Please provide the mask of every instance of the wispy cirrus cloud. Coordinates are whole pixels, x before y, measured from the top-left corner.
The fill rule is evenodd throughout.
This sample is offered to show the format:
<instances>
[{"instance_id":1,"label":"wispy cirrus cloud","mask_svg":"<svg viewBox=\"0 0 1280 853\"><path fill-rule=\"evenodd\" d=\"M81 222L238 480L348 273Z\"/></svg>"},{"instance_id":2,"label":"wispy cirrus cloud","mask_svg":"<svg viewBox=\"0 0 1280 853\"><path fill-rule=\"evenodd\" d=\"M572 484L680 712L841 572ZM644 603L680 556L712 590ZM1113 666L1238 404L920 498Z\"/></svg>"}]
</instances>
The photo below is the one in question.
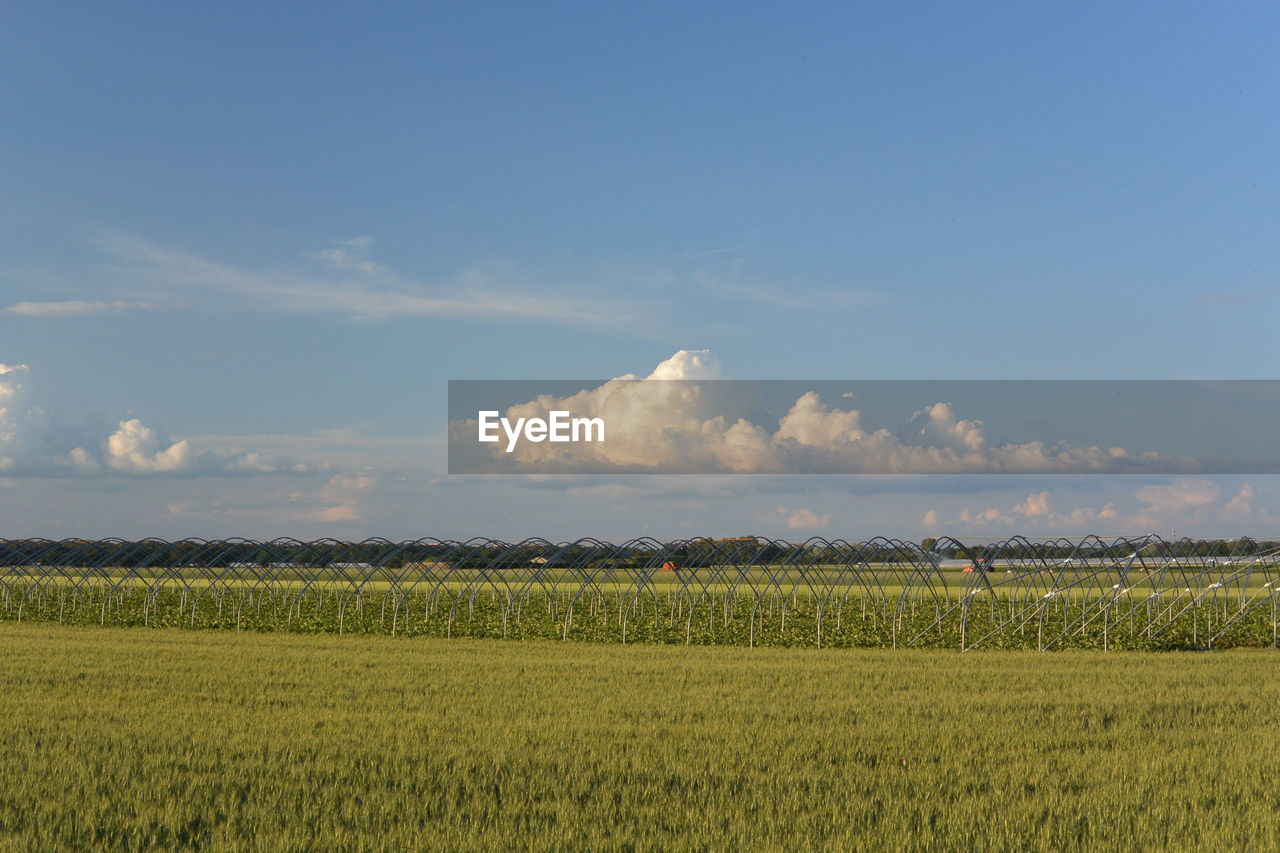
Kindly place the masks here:
<instances>
[{"instance_id":1,"label":"wispy cirrus cloud","mask_svg":"<svg viewBox=\"0 0 1280 853\"><path fill-rule=\"evenodd\" d=\"M83 316L106 313L117 313L134 310L147 310L154 307L148 302L123 300L103 301L92 301L70 300L68 301L26 301L16 303L5 308L7 312L21 316L57 318Z\"/></svg>"},{"instance_id":2,"label":"wispy cirrus cloud","mask_svg":"<svg viewBox=\"0 0 1280 853\"><path fill-rule=\"evenodd\" d=\"M339 316L365 321L434 316L503 321L525 321L603 328L642 338L667 339L677 301L690 293L724 306L753 305L770 309L808 311L832 308L870 307L887 301L885 293L862 287L827 287L805 282L775 282L751 274L741 259L718 260L716 251L635 263L589 263L578 269L549 271L496 264L471 267L449 277L430 279L412 276L373 256L375 238L367 234L331 241L328 245L278 261L247 264L166 245L127 231L100 231L91 240L105 259L94 266L91 278L83 270L29 271L7 276L24 282L35 292L57 288L63 296L70 286L92 295L55 301L32 297L2 309L17 316L70 317L148 309L218 308L248 312ZM681 315L680 323L701 322Z\"/></svg>"},{"instance_id":3,"label":"wispy cirrus cloud","mask_svg":"<svg viewBox=\"0 0 1280 853\"><path fill-rule=\"evenodd\" d=\"M884 303L888 297L882 292L866 288L783 287L759 282L737 280L709 275L697 276L698 284L709 293L738 301L750 302L766 306L789 309L807 309L868 306Z\"/></svg>"},{"instance_id":4,"label":"wispy cirrus cloud","mask_svg":"<svg viewBox=\"0 0 1280 853\"><path fill-rule=\"evenodd\" d=\"M377 320L400 316L448 316L539 320L575 324L613 324L636 308L584 294L546 287L517 289L479 272L466 273L448 282L429 284L411 280L368 257L373 238L363 236L340 241L305 257L307 263L291 269L256 270L216 261L154 243L139 237L115 232L100 235L95 242L130 280L164 295L159 297L179 302L215 297L224 302L229 299L244 309L284 313L330 314Z\"/></svg>"},{"instance_id":5,"label":"wispy cirrus cloud","mask_svg":"<svg viewBox=\"0 0 1280 853\"><path fill-rule=\"evenodd\" d=\"M365 235L338 241L328 248L312 254L311 258L329 264L338 269L351 270L368 275L384 276L393 275L392 271L367 257L366 253L372 244L373 237Z\"/></svg>"}]
</instances>

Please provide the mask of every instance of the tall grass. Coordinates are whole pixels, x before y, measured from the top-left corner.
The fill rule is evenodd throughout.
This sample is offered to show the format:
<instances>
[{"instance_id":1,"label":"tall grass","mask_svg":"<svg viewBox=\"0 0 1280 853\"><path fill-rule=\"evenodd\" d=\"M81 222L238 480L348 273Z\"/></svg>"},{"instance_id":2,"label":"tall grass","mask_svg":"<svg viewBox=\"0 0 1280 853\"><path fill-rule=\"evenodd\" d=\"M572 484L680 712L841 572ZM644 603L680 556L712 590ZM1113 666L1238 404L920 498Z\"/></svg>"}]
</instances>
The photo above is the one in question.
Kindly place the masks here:
<instances>
[{"instance_id":1,"label":"tall grass","mask_svg":"<svg viewBox=\"0 0 1280 853\"><path fill-rule=\"evenodd\" d=\"M5 624L0 626L0 844L10 849L797 849L1274 849L1280 842L1275 733L1280 725L1280 690L1271 653L1246 651L1160 656L1069 651L1052 657L995 651L966 657L951 652L716 648L154 631Z\"/></svg>"}]
</instances>

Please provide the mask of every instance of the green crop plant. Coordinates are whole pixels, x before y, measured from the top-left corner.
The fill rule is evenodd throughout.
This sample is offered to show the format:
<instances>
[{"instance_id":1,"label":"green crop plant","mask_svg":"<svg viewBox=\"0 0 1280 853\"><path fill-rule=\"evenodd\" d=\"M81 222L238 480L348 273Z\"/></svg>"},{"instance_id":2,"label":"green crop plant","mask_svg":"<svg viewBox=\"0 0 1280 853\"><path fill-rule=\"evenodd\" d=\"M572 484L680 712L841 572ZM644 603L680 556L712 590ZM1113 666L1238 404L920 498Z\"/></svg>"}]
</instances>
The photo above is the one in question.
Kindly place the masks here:
<instances>
[{"instance_id":1,"label":"green crop plant","mask_svg":"<svg viewBox=\"0 0 1280 853\"><path fill-rule=\"evenodd\" d=\"M173 627L243 631L480 638L580 640L605 643L815 647L876 647L1146 650L1275 646L1277 631L1276 594L1235 595L1182 592L1121 598L1105 595L1065 594L1029 605L1027 600L993 593L913 597L790 587L754 595L730 589L713 594L670 588L641 592L554 586L516 592L504 588L354 589L346 585L197 587L114 583L102 580L76 584L50 583L0 588L0 621L162 628Z\"/></svg>"},{"instance_id":2,"label":"green crop plant","mask_svg":"<svg viewBox=\"0 0 1280 853\"><path fill-rule=\"evenodd\" d=\"M1269 746L1280 723L1280 690L1271 653L1244 650L1158 655L1070 650L1047 656L997 650L971 655L924 650L738 648L351 636L118 629L0 623L0 850L721 850L725 849L1162 850L1276 849L1280 841L1275 785L1280 758Z\"/></svg>"}]
</instances>

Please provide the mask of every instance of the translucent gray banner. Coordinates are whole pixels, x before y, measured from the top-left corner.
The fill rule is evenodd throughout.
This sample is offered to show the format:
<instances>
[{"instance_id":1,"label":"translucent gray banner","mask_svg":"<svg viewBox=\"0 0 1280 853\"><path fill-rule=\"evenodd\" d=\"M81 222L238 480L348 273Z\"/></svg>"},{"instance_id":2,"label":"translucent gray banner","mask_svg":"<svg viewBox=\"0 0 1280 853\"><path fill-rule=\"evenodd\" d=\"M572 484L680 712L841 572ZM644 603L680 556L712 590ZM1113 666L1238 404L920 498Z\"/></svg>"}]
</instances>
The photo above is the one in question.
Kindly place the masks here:
<instances>
[{"instance_id":1,"label":"translucent gray banner","mask_svg":"<svg viewBox=\"0 0 1280 853\"><path fill-rule=\"evenodd\" d=\"M903 381L899 380L613 380L454 380L449 383L449 473L454 474L1182 474L1280 474L1280 380Z\"/></svg>"}]
</instances>

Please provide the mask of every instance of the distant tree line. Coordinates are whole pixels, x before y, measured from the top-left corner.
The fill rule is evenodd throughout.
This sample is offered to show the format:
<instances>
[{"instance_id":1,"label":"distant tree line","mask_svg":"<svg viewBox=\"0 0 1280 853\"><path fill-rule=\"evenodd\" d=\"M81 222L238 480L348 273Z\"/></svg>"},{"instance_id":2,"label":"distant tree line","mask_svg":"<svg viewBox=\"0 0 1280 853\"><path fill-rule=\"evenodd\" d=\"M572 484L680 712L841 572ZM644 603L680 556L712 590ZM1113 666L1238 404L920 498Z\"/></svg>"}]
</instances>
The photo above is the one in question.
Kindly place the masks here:
<instances>
[{"instance_id":1,"label":"distant tree line","mask_svg":"<svg viewBox=\"0 0 1280 853\"><path fill-rule=\"evenodd\" d=\"M1037 542L1010 539L998 546L962 543L950 538L926 538L918 544L882 538L863 542L780 542L751 537L689 539L664 543L653 540L634 540L616 545L589 539L563 545L535 539L513 544L479 539L467 542L369 540L361 542L280 540L267 542L244 540L208 541L194 540L166 541L0 539L0 566L165 567L283 566L356 570L367 567L401 568L524 569L534 566L586 569L602 567L645 569L673 563L684 569L720 565L815 565L856 563L911 563L928 561L929 556L975 560L998 553L1001 559L1128 559L1136 550L1143 559L1240 557L1280 550L1280 541L1247 539L1189 540L1142 545L1141 541L1112 543L1097 540Z\"/></svg>"}]
</instances>

